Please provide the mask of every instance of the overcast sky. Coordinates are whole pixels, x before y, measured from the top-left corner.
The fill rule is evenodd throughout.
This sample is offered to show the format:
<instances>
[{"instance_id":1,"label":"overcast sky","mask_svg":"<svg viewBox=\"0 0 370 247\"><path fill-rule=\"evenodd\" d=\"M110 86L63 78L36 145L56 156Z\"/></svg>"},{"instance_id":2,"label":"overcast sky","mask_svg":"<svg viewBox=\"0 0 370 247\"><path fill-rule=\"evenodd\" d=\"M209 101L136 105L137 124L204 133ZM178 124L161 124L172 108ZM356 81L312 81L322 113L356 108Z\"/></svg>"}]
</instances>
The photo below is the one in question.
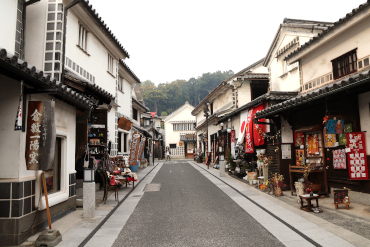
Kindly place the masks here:
<instances>
[{"instance_id":1,"label":"overcast sky","mask_svg":"<svg viewBox=\"0 0 370 247\"><path fill-rule=\"evenodd\" d=\"M236 73L246 67L262 58L266 55L273 38L284 18L334 22L367 1L363 0L258 0L251 1L247 0L188 0L184 1L176 0L90 0L90 2L130 55L126 63L141 81L150 80L156 84L170 82L179 79L189 80L192 76L196 78L204 73L210 72L232 70Z\"/></svg>"}]
</instances>

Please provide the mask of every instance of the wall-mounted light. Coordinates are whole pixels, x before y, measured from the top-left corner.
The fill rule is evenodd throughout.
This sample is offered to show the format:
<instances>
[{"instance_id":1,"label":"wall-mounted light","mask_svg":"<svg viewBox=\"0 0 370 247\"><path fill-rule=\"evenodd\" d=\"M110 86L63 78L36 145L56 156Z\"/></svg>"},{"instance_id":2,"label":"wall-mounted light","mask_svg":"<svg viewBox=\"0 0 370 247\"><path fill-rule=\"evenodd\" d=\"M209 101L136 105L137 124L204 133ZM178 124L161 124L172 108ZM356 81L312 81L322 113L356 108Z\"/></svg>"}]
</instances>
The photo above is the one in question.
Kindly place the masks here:
<instances>
[{"instance_id":1,"label":"wall-mounted light","mask_svg":"<svg viewBox=\"0 0 370 247\"><path fill-rule=\"evenodd\" d=\"M220 126L223 127L224 123L222 122L221 121Z\"/></svg>"},{"instance_id":2,"label":"wall-mounted light","mask_svg":"<svg viewBox=\"0 0 370 247\"><path fill-rule=\"evenodd\" d=\"M231 133L231 128L228 128L227 131L229 133Z\"/></svg>"}]
</instances>

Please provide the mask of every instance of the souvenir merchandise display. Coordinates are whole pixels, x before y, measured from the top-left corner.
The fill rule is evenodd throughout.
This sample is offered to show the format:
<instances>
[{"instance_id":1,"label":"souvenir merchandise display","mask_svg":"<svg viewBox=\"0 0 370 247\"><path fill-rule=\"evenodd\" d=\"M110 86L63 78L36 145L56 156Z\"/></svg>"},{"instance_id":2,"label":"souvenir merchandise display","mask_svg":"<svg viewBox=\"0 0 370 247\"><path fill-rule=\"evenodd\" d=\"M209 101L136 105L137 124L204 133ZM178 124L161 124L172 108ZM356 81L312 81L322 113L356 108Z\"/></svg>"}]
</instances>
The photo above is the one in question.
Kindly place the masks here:
<instances>
[{"instance_id":1,"label":"souvenir merchandise display","mask_svg":"<svg viewBox=\"0 0 370 247\"><path fill-rule=\"evenodd\" d=\"M301 147L299 146L304 145L304 134L301 132L294 132L294 139L295 147Z\"/></svg>"},{"instance_id":2,"label":"souvenir merchandise display","mask_svg":"<svg viewBox=\"0 0 370 247\"><path fill-rule=\"evenodd\" d=\"M335 125L335 134L343 134L344 130L344 120L342 120L338 119Z\"/></svg>"},{"instance_id":3,"label":"souvenir merchandise display","mask_svg":"<svg viewBox=\"0 0 370 247\"><path fill-rule=\"evenodd\" d=\"M308 149L307 147L308 154L315 155L319 155L319 141L318 134L316 133L314 134L309 134L307 135L308 143Z\"/></svg>"},{"instance_id":4,"label":"souvenir merchandise display","mask_svg":"<svg viewBox=\"0 0 370 247\"><path fill-rule=\"evenodd\" d=\"M339 149L337 150L333 150L333 163L334 169L346 169L346 158L345 149Z\"/></svg>"},{"instance_id":5,"label":"souvenir merchandise display","mask_svg":"<svg viewBox=\"0 0 370 247\"><path fill-rule=\"evenodd\" d=\"M349 124L345 124L344 127L344 133L351 133L352 131L352 125L350 122Z\"/></svg>"},{"instance_id":6,"label":"souvenir merchandise display","mask_svg":"<svg viewBox=\"0 0 370 247\"><path fill-rule=\"evenodd\" d=\"M349 170L350 179L368 179L368 175L367 160L366 150L365 133L363 132L356 132L354 133L348 133L346 134L347 140L347 147L350 151L348 152Z\"/></svg>"},{"instance_id":7,"label":"souvenir merchandise display","mask_svg":"<svg viewBox=\"0 0 370 247\"><path fill-rule=\"evenodd\" d=\"M346 135L344 132L343 134L339 134L338 137L339 141L339 145L345 145L346 147L347 143Z\"/></svg>"},{"instance_id":8,"label":"souvenir merchandise display","mask_svg":"<svg viewBox=\"0 0 370 247\"><path fill-rule=\"evenodd\" d=\"M332 147L336 147L336 134L325 134L325 147L327 148Z\"/></svg>"},{"instance_id":9,"label":"souvenir merchandise display","mask_svg":"<svg viewBox=\"0 0 370 247\"><path fill-rule=\"evenodd\" d=\"M304 157L304 150L298 149L296 151L296 164L297 166L301 166L302 164L302 160Z\"/></svg>"},{"instance_id":10,"label":"souvenir merchandise display","mask_svg":"<svg viewBox=\"0 0 370 247\"><path fill-rule=\"evenodd\" d=\"M335 128L337 121L333 119L328 119L326 122L326 126L327 134L335 134L336 132L335 133Z\"/></svg>"},{"instance_id":11,"label":"souvenir merchandise display","mask_svg":"<svg viewBox=\"0 0 370 247\"><path fill-rule=\"evenodd\" d=\"M246 130L245 135L246 139L245 144L245 153L254 153L253 138L253 109L250 109L248 112L248 116L246 126Z\"/></svg>"}]
</instances>

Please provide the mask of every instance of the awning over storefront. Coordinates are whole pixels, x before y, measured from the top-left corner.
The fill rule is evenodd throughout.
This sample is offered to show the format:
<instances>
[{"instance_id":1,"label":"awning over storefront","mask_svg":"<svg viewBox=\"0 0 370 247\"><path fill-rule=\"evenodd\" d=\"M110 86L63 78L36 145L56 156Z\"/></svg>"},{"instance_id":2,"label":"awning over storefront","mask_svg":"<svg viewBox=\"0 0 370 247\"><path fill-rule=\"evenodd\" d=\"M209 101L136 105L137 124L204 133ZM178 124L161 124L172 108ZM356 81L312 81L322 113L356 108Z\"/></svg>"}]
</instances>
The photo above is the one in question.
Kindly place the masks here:
<instances>
[{"instance_id":1,"label":"awning over storefront","mask_svg":"<svg viewBox=\"0 0 370 247\"><path fill-rule=\"evenodd\" d=\"M283 102L269 107L264 110L257 113L255 117L258 119L269 117L276 115L285 111L305 104L309 102L315 101L338 93L345 92L353 92L360 89L361 90L357 92L365 92L370 90L370 69L359 73L352 76L327 85L307 93L294 97Z\"/></svg>"}]
</instances>

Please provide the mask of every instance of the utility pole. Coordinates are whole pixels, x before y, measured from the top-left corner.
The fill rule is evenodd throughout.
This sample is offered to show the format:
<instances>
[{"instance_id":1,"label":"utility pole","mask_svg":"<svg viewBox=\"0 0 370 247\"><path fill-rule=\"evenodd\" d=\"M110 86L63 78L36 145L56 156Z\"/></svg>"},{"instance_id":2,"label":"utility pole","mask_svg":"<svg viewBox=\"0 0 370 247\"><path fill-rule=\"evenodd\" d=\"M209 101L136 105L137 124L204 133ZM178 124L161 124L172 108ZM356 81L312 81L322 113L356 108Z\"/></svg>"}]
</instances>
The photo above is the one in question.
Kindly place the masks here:
<instances>
[{"instance_id":1,"label":"utility pole","mask_svg":"<svg viewBox=\"0 0 370 247\"><path fill-rule=\"evenodd\" d=\"M208 118L210 113L208 108L209 104L208 101L204 110L204 115L206 118L207 131L206 136L206 157L208 168L209 170L209 165L210 161L208 159Z\"/></svg>"}]
</instances>

